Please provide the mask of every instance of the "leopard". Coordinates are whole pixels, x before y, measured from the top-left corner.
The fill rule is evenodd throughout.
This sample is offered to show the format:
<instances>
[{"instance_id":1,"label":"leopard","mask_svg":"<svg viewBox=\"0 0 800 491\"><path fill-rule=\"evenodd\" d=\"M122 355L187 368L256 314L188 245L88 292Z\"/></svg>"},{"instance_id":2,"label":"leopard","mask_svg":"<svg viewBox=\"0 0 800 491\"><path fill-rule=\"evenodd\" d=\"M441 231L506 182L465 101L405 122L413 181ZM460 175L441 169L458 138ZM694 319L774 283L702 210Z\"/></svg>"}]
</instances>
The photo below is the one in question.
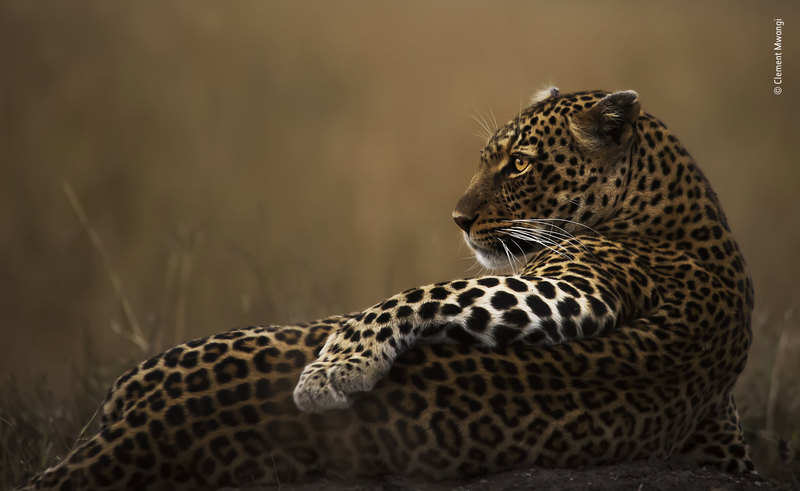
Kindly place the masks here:
<instances>
[{"instance_id":1,"label":"leopard","mask_svg":"<svg viewBox=\"0 0 800 491\"><path fill-rule=\"evenodd\" d=\"M294 325L238 328L178 345L141 363L117 379L101 407L100 429L58 463L27 481L22 489L212 489L305 481L326 476L410 476L416 479L465 478L524 466L577 468L647 459L667 459L739 473L755 473L733 395L734 384L744 368L752 335L753 284L715 191L686 149L662 121L642 110L638 93L631 90L562 93L554 87L542 91L505 125L492 128L476 172L453 212L454 223L487 274L410 288L361 311Z\"/></svg>"}]
</instances>

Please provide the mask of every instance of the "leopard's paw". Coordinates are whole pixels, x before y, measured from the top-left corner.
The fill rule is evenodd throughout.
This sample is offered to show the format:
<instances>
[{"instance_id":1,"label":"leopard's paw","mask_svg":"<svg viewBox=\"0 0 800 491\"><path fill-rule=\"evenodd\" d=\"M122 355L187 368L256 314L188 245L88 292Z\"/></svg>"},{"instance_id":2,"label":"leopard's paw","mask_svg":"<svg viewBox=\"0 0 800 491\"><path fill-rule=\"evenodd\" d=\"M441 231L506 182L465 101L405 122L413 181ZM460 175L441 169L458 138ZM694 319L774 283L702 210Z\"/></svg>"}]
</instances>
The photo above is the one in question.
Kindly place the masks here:
<instances>
[{"instance_id":1,"label":"leopard's paw","mask_svg":"<svg viewBox=\"0 0 800 491\"><path fill-rule=\"evenodd\" d=\"M352 393L371 390L380 378L384 375L386 370L374 363L362 362L355 362L351 360L343 362L318 361L306 366L294 391L294 402L300 410L306 412L323 412L328 410L349 408L352 403L350 396Z\"/></svg>"}]
</instances>

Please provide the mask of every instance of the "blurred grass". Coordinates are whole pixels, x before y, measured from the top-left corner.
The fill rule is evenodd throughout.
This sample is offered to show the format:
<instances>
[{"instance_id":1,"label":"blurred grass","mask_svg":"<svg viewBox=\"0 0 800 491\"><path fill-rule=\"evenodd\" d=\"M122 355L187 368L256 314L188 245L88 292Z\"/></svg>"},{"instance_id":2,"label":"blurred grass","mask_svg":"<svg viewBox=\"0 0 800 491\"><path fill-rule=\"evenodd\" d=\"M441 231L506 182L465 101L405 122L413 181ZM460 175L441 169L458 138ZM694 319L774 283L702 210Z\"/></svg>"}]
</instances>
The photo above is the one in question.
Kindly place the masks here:
<instances>
[{"instance_id":1,"label":"blurred grass","mask_svg":"<svg viewBox=\"0 0 800 491\"><path fill-rule=\"evenodd\" d=\"M360 309L409 286L461 276L471 265L448 215L476 166L480 146L470 114L492 110L500 120L510 117L534 90L551 81L565 90L636 88L646 110L661 117L682 139L715 186L753 272L757 301L751 360L736 390L742 416L765 465L779 469L778 439L800 440L800 335L797 324L800 231L799 168L793 155L798 128L798 63L784 64L784 94L771 95L773 17L796 18L800 7L792 2L559 3L451 1L429 2L178 2L136 5L104 1L51 2L14 0L0 3L0 262L0 374L0 413L13 427L0 421L0 440L19 442L2 453L2 472L12 472L11 461L37 462L63 453L104 394L81 384L107 385L121 368L114 360L135 361L176 342L249 323L281 323ZM130 329L105 263L62 192L63 183L71 183L148 342L140 348L118 333ZM798 41L789 21L786 27L785 60L796 60ZM86 350L87 336L97 353Z\"/></svg>"},{"instance_id":2,"label":"blurred grass","mask_svg":"<svg viewBox=\"0 0 800 491\"><path fill-rule=\"evenodd\" d=\"M85 358L79 361L69 374L69 384L60 391L56 389L47 375L7 373L0 377L0 489L11 489L44 468L56 463L78 444L99 429L99 420L95 414L114 379L134 362L132 358L112 360L97 354L87 333L84 348Z\"/></svg>"}]
</instances>

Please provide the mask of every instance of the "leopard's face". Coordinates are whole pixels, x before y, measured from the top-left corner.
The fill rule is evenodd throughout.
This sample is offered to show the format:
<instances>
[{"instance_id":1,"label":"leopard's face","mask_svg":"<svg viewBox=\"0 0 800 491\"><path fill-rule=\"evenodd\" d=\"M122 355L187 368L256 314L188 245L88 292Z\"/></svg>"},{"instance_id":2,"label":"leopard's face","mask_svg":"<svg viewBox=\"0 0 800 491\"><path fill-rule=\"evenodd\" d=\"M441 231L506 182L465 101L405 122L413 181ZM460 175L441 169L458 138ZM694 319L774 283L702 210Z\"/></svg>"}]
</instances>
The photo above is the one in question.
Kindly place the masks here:
<instances>
[{"instance_id":1,"label":"leopard's face","mask_svg":"<svg viewBox=\"0 0 800 491\"><path fill-rule=\"evenodd\" d=\"M454 220L463 231L465 240L483 266L495 269L523 264L539 250L556 248L573 234L602 224L612 215L625 187L630 164L630 150L640 109L636 93L631 91L614 93L590 92L560 95L557 89L551 89L517 117L495 132L482 152L479 169L453 212Z\"/></svg>"}]
</instances>

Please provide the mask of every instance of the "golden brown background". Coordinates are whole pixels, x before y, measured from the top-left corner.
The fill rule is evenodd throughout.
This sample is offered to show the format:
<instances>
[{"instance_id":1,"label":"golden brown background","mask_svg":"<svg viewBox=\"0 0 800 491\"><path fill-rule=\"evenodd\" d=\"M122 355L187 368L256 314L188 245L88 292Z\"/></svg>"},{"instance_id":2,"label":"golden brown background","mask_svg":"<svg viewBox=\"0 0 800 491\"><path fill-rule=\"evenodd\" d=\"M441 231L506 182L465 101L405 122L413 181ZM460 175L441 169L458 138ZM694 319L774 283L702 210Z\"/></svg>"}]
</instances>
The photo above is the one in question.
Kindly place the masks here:
<instances>
[{"instance_id":1,"label":"golden brown background","mask_svg":"<svg viewBox=\"0 0 800 491\"><path fill-rule=\"evenodd\" d=\"M481 1L393 2L61 2L15 1L0 3L0 374L26 380L45 373L51 387L68 388L88 358L127 365L178 341L248 324L289 322L363 308L396 291L419 284L462 276L473 264L449 213L477 165L480 142L471 115L481 112L506 121L533 92L551 81L565 91L602 88L638 90L644 109L662 118L681 138L714 184L752 269L756 286L755 345L738 393L745 420L755 432L764 428L771 385L776 417L786 431L800 431L800 335L798 331L800 223L800 160L797 156L800 9L797 2L485 2ZM774 20L784 18L784 94L772 95ZM127 333L134 317L147 339L143 350L110 328L115 322ZM64 192L68 182L88 217L89 227L82 226ZM86 233L90 228L100 240L111 271ZM132 317L120 311L123 297L130 303ZM122 295L114 291L112 277L121 283Z\"/></svg>"}]
</instances>

